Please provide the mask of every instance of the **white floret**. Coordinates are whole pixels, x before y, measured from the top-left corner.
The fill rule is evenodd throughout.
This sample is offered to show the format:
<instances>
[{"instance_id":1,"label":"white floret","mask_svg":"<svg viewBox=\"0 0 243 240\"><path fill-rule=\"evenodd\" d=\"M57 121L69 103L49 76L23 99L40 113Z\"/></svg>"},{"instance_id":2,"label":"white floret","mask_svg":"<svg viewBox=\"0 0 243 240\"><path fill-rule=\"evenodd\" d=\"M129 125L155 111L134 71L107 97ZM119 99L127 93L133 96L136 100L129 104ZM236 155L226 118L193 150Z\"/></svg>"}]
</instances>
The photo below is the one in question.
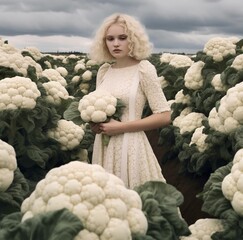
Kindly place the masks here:
<instances>
[{"instance_id":1,"label":"white floret","mask_svg":"<svg viewBox=\"0 0 243 240\"><path fill-rule=\"evenodd\" d=\"M90 70L86 70L82 75L83 82L84 81L90 81L92 78L92 72Z\"/></svg>"},{"instance_id":2,"label":"white floret","mask_svg":"<svg viewBox=\"0 0 243 240\"><path fill-rule=\"evenodd\" d=\"M0 139L0 192L3 192L7 190L12 183L12 182L14 178L14 172L17 168L17 164L16 155L14 148L9 144L5 142Z\"/></svg>"},{"instance_id":3,"label":"white floret","mask_svg":"<svg viewBox=\"0 0 243 240\"><path fill-rule=\"evenodd\" d=\"M176 67L174 68L179 68L190 67L194 62L195 61L191 60L191 58L185 55L180 55L178 54L174 56L169 63L169 65Z\"/></svg>"},{"instance_id":4,"label":"white floret","mask_svg":"<svg viewBox=\"0 0 243 240\"><path fill-rule=\"evenodd\" d=\"M222 81L221 80L221 74L216 74L213 78L211 82L211 84L215 89L216 90L221 92L222 91L226 91L227 89L227 87L223 85Z\"/></svg>"},{"instance_id":5,"label":"white floret","mask_svg":"<svg viewBox=\"0 0 243 240\"><path fill-rule=\"evenodd\" d=\"M242 82L237 84L233 87L229 89L228 90L225 96L220 99L220 105L218 109L214 108L210 111L208 119L209 123L210 126L215 129L221 132L228 133L232 132L233 131L243 124L243 111L242 113L243 107L242 99L243 93L243 84Z\"/></svg>"},{"instance_id":6,"label":"white floret","mask_svg":"<svg viewBox=\"0 0 243 240\"><path fill-rule=\"evenodd\" d=\"M64 77L55 69L45 69L42 73L42 77L46 77L47 78L51 81L55 81L59 82L62 86L66 87L67 85L67 83Z\"/></svg>"},{"instance_id":7,"label":"white floret","mask_svg":"<svg viewBox=\"0 0 243 240\"><path fill-rule=\"evenodd\" d=\"M108 117L112 116L116 111L117 99L109 93L105 91L98 90L91 92L83 97L79 102L78 110L79 110L81 118L86 122L90 122L91 121L96 123L100 122L104 122L106 121Z\"/></svg>"},{"instance_id":8,"label":"white floret","mask_svg":"<svg viewBox=\"0 0 243 240\"><path fill-rule=\"evenodd\" d=\"M43 83L43 87L45 88L47 95L46 100L47 98L47 101L56 105L59 105L61 103L61 99L67 99L69 98L69 94L65 87L59 82L54 81L50 81L50 82Z\"/></svg>"},{"instance_id":9,"label":"white floret","mask_svg":"<svg viewBox=\"0 0 243 240\"><path fill-rule=\"evenodd\" d=\"M191 101L191 96L189 94L185 95L184 96L183 90L180 90L180 92L179 90L175 96L175 103L189 104Z\"/></svg>"},{"instance_id":10,"label":"white floret","mask_svg":"<svg viewBox=\"0 0 243 240\"><path fill-rule=\"evenodd\" d=\"M39 50L38 48L34 47L27 47L23 49L22 48L22 52L26 51L29 52L34 59L36 61L40 60L43 56L43 55Z\"/></svg>"},{"instance_id":11,"label":"white floret","mask_svg":"<svg viewBox=\"0 0 243 240\"><path fill-rule=\"evenodd\" d=\"M223 193L225 197L226 198L230 201L233 208L242 218L243 214L243 149L239 149L236 153L233 160L233 165L229 174L224 177L221 188Z\"/></svg>"},{"instance_id":12,"label":"white floret","mask_svg":"<svg viewBox=\"0 0 243 240\"><path fill-rule=\"evenodd\" d=\"M160 57L160 62L163 63L170 63L170 61L177 55L175 54L167 53L163 53Z\"/></svg>"},{"instance_id":13,"label":"white floret","mask_svg":"<svg viewBox=\"0 0 243 240\"><path fill-rule=\"evenodd\" d=\"M231 67L235 68L237 71L238 69L238 71L243 69L243 54L239 54L241 55L237 55L233 61Z\"/></svg>"},{"instance_id":14,"label":"white floret","mask_svg":"<svg viewBox=\"0 0 243 240\"><path fill-rule=\"evenodd\" d=\"M202 121L206 119L206 116L202 113L192 112L180 119L180 122L178 122L179 126L178 126L180 129L180 133L182 134L186 132L191 132L198 128L202 126Z\"/></svg>"},{"instance_id":15,"label":"white floret","mask_svg":"<svg viewBox=\"0 0 243 240\"><path fill-rule=\"evenodd\" d=\"M68 74L68 72L66 68L64 67L57 67L56 69L61 75L61 76L65 78Z\"/></svg>"},{"instance_id":16,"label":"white floret","mask_svg":"<svg viewBox=\"0 0 243 240\"><path fill-rule=\"evenodd\" d=\"M208 147L206 142L205 141L206 137L207 139L207 135L203 133L203 129L206 127L202 126L200 127L195 129L195 130L192 136L191 140L190 145L195 144L196 144L197 148L198 148L199 152L202 152L206 150L207 148Z\"/></svg>"},{"instance_id":17,"label":"white floret","mask_svg":"<svg viewBox=\"0 0 243 240\"><path fill-rule=\"evenodd\" d=\"M191 231L191 235L190 235L186 237L182 237L179 239L184 240L209 240L213 239L211 237L215 232L219 232L224 230L223 224L221 219L206 218L204 219L199 219L193 224L189 226L189 230Z\"/></svg>"},{"instance_id":18,"label":"white floret","mask_svg":"<svg viewBox=\"0 0 243 240\"><path fill-rule=\"evenodd\" d=\"M213 60L217 62L221 62L224 58L225 57L230 54L233 55L237 54L236 53L236 46L234 42L229 38L217 37L213 37L215 38L211 38L205 45L203 50L208 56L212 56Z\"/></svg>"},{"instance_id":19,"label":"white floret","mask_svg":"<svg viewBox=\"0 0 243 240\"><path fill-rule=\"evenodd\" d=\"M195 62L188 68L186 73L184 77L185 85L188 89L196 90L200 89L203 85L203 77L201 73L202 70L205 64L203 61L197 61L199 62Z\"/></svg>"},{"instance_id":20,"label":"white floret","mask_svg":"<svg viewBox=\"0 0 243 240\"><path fill-rule=\"evenodd\" d=\"M142 210L141 200L137 192L126 188L122 180L114 175L107 172L100 165L90 164L78 161L72 161L72 162L50 170L44 179L39 182L34 190L29 197L24 200L21 206L21 211L24 215L22 221L32 217L39 213L65 208L69 209L72 212L80 219L84 227L75 238L75 240L89 239L106 240L112 240L116 239L127 240L131 240L132 233L138 233L145 234L148 226L146 218Z\"/></svg>"},{"instance_id":21,"label":"white floret","mask_svg":"<svg viewBox=\"0 0 243 240\"><path fill-rule=\"evenodd\" d=\"M41 94L37 87L37 85L28 78L17 76L15 77L2 79L0 82L0 110L10 109L25 108L33 109L34 108L36 104L36 100Z\"/></svg>"},{"instance_id":22,"label":"white floret","mask_svg":"<svg viewBox=\"0 0 243 240\"><path fill-rule=\"evenodd\" d=\"M21 51L11 52L6 52L1 46L0 48L0 66L11 68L16 72L22 73L26 78L27 74L27 70L29 66L31 66L35 67L37 77L39 77L42 71L42 67L31 58L32 57L26 56L25 57L19 52Z\"/></svg>"},{"instance_id":23,"label":"white floret","mask_svg":"<svg viewBox=\"0 0 243 240\"><path fill-rule=\"evenodd\" d=\"M77 125L71 121L70 121L62 119L60 120L59 120L56 128L54 129L49 129L48 132L48 136L58 141L61 145L61 149L64 150L71 150L77 146L79 145L83 138L85 132L84 131L82 127Z\"/></svg>"}]
</instances>

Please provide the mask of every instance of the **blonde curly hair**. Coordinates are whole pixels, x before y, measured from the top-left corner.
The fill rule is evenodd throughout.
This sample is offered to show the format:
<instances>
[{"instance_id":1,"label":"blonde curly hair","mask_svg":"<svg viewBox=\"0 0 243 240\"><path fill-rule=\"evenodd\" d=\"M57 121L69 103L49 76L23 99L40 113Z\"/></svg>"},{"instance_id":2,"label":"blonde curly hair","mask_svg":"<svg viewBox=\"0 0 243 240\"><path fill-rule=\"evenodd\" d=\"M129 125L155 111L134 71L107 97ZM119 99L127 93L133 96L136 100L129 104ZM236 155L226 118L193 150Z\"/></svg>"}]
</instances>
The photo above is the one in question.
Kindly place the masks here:
<instances>
[{"instance_id":1,"label":"blonde curly hair","mask_svg":"<svg viewBox=\"0 0 243 240\"><path fill-rule=\"evenodd\" d=\"M111 62L115 60L109 52L108 48L107 48L105 39L108 28L113 24L117 23L124 27L125 31L128 36L129 46L130 51L128 55L138 60L142 60L147 58L151 55L152 49L152 45L149 40L149 38L146 32L144 27L133 17L128 15L119 13L115 13L105 19L103 23L98 30L91 45L90 51L88 55L90 59L94 60L99 63L106 62Z\"/></svg>"}]
</instances>

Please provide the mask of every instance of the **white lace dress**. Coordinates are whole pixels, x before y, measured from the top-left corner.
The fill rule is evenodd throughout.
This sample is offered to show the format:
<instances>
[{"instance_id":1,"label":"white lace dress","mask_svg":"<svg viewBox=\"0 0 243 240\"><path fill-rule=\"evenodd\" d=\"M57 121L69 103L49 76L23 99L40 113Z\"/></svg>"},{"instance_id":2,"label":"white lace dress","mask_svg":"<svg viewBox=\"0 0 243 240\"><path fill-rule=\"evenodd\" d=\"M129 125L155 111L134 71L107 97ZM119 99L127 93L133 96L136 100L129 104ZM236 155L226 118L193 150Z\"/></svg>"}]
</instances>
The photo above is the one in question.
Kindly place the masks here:
<instances>
[{"instance_id":1,"label":"white lace dress","mask_svg":"<svg viewBox=\"0 0 243 240\"><path fill-rule=\"evenodd\" d=\"M101 165L109 172L121 178L127 187L131 189L144 183L150 180L158 180L165 181L157 159L148 140L146 134L142 131L117 135L110 138L108 146L104 146L102 142L102 138L101 134L96 134L93 150L92 163ZM121 99L126 106L122 116L121 121L131 121L135 119L141 119L144 106L147 99L153 113L158 113L171 110L162 90L157 75L155 67L147 60L143 60L137 65L124 68L112 68L108 63L101 66L97 75L97 89L104 89L109 92L114 96Z\"/></svg>"}]
</instances>

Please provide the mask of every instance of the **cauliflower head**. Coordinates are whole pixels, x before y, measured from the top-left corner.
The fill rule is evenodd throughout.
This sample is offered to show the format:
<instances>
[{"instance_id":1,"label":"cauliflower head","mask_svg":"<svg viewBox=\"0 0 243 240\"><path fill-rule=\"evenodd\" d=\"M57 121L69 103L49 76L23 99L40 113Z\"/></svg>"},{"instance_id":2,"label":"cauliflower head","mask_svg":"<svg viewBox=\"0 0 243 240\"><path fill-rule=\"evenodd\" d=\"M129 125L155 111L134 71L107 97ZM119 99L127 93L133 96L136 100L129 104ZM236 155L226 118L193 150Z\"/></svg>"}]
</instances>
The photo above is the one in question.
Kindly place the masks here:
<instances>
[{"instance_id":1,"label":"cauliflower head","mask_svg":"<svg viewBox=\"0 0 243 240\"><path fill-rule=\"evenodd\" d=\"M187 236L180 237L180 240L209 240L213 239L210 237L216 232L223 231L224 229L223 224L221 219L207 218L203 219L199 219L193 224L189 226L189 230L191 231L191 235Z\"/></svg>"},{"instance_id":2,"label":"cauliflower head","mask_svg":"<svg viewBox=\"0 0 243 240\"><path fill-rule=\"evenodd\" d=\"M242 100L243 90L243 84L242 82L237 84L233 87L227 90L227 92L225 96L221 98L220 103L218 110L214 107L210 112L208 117L209 125L216 130L225 133L229 133L233 131L241 125L243 124L243 104Z\"/></svg>"},{"instance_id":3,"label":"cauliflower head","mask_svg":"<svg viewBox=\"0 0 243 240\"><path fill-rule=\"evenodd\" d=\"M194 144L196 145L198 150L200 151L198 152L203 152L207 149L208 145L205 141L207 137L207 135L203 133L203 129L206 127L202 126L197 128L196 128L192 136L191 140L190 145Z\"/></svg>"},{"instance_id":4,"label":"cauliflower head","mask_svg":"<svg viewBox=\"0 0 243 240\"><path fill-rule=\"evenodd\" d=\"M53 103L55 105L60 105L61 103L61 99L68 99L70 97L68 92L64 86L59 82L54 81L50 81L42 84L45 89L47 94L46 98L48 102Z\"/></svg>"},{"instance_id":5,"label":"cauliflower head","mask_svg":"<svg viewBox=\"0 0 243 240\"><path fill-rule=\"evenodd\" d=\"M215 62L219 62L223 61L224 57L225 57L230 54L231 55L235 55L236 53L236 46L233 40L229 38L217 37L213 37L215 38L211 38L204 46L204 48L203 50L206 54L207 55L212 57Z\"/></svg>"},{"instance_id":6,"label":"cauliflower head","mask_svg":"<svg viewBox=\"0 0 243 240\"><path fill-rule=\"evenodd\" d=\"M92 71L88 70L87 70L82 74L81 78L82 76L83 81L90 81L92 78Z\"/></svg>"},{"instance_id":7,"label":"cauliflower head","mask_svg":"<svg viewBox=\"0 0 243 240\"><path fill-rule=\"evenodd\" d=\"M0 139L0 192L3 192L7 190L12 183L14 178L14 172L17 168L17 164L16 155L14 148L12 146L5 142Z\"/></svg>"},{"instance_id":8,"label":"cauliflower head","mask_svg":"<svg viewBox=\"0 0 243 240\"><path fill-rule=\"evenodd\" d=\"M41 94L37 87L37 86L31 79L23 77L17 76L10 78L6 78L0 81L0 110L24 108L33 109L36 105L36 100Z\"/></svg>"},{"instance_id":9,"label":"cauliflower head","mask_svg":"<svg viewBox=\"0 0 243 240\"><path fill-rule=\"evenodd\" d=\"M236 56L232 63L231 67L232 67L237 70L239 71L243 69L243 54L240 54Z\"/></svg>"},{"instance_id":10,"label":"cauliflower head","mask_svg":"<svg viewBox=\"0 0 243 240\"><path fill-rule=\"evenodd\" d=\"M204 62L200 61L194 63L188 68L184 78L185 84L185 86L189 89L196 90L200 89L203 85L203 77L201 73L202 70L205 64Z\"/></svg>"},{"instance_id":11,"label":"cauliflower head","mask_svg":"<svg viewBox=\"0 0 243 240\"><path fill-rule=\"evenodd\" d=\"M211 84L214 88L216 91L223 92L227 91L227 87L224 85L223 84L221 80L221 74L215 74L211 82Z\"/></svg>"},{"instance_id":12,"label":"cauliflower head","mask_svg":"<svg viewBox=\"0 0 243 240\"><path fill-rule=\"evenodd\" d=\"M48 130L48 135L49 137L54 139L60 143L61 145L61 149L64 150L71 150L78 146L82 140L84 136L85 133L82 126L80 126L76 125L73 121L65 120L66 119L62 119L58 121L57 126L56 128Z\"/></svg>"},{"instance_id":13,"label":"cauliflower head","mask_svg":"<svg viewBox=\"0 0 243 240\"><path fill-rule=\"evenodd\" d=\"M195 62L188 56L184 55L176 54L171 60L169 63L169 65L174 66L176 68L180 68L189 67Z\"/></svg>"},{"instance_id":14,"label":"cauliflower head","mask_svg":"<svg viewBox=\"0 0 243 240\"><path fill-rule=\"evenodd\" d=\"M202 126L202 121L206 119L206 117L203 113L191 112L190 113L180 118L180 121L177 120L176 123L177 123L179 128L180 128L180 134L184 134L186 132L191 132L198 128ZM174 123L173 124L174 126Z\"/></svg>"},{"instance_id":15,"label":"cauliflower head","mask_svg":"<svg viewBox=\"0 0 243 240\"><path fill-rule=\"evenodd\" d=\"M86 122L93 122L97 123L100 122L104 122L116 112L117 98L116 98L106 91L97 90L92 92L91 92L83 97L79 102L78 110L80 111L80 115L82 119Z\"/></svg>"},{"instance_id":16,"label":"cauliflower head","mask_svg":"<svg viewBox=\"0 0 243 240\"><path fill-rule=\"evenodd\" d=\"M22 221L32 217L40 213L66 208L79 217L85 228L75 237L75 240L85 240L89 239L106 240L132 240L131 233L138 233L145 234L147 230L148 226L147 220L142 210L142 200L136 191L126 188L122 180L114 175L106 172L104 168L99 165L86 163L77 161L73 161L69 163L53 169L48 172L45 178L38 183L35 189L30 196L23 201L20 212L24 213Z\"/></svg>"},{"instance_id":17,"label":"cauliflower head","mask_svg":"<svg viewBox=\"0 0 243 240\"><path fill-rule=\"evenodd\" d=\"M223 179L221 188L224 195L226 199L230 200L233 208L242 218L243 214L243 149L239 149L236 153L233 160L233 165L231 169L231 172Z\"/></svg>"},{"instance_id":18,"label":"cauliflower head","mask_svg":"<svg viewBox=\"0 0 243 240\"><path fill-rule=\"evenodd\" d=\"M66 87L67 85L66 79L60 74L60 72L55 69L45 69L42 73L42 77L46 77L47 78L51 81L55 81L59 82L62 86Z\"/></svg>"}]
</instances>

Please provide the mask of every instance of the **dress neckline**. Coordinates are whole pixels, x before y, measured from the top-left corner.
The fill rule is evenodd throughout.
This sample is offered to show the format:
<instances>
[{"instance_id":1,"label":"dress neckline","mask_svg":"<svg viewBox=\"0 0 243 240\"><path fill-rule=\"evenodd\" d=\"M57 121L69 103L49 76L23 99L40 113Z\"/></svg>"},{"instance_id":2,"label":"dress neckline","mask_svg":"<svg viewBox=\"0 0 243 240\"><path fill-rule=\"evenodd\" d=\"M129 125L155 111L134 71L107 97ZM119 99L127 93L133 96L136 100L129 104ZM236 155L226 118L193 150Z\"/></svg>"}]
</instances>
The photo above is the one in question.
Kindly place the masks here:
<instances>
[{"instance_id":1,"label":"dress neckline","mask_svg":"<svg viewBox=\"0 0 243 240\"><path fill-rule=\"evenodd\" d=\"M138 63L133 65L122 67L116 68L118 67L113 67L111 64L110 68L113 70L122 70L130 68L134 68L138 66L140 64Z\"/></svg>"}]
</instances>

